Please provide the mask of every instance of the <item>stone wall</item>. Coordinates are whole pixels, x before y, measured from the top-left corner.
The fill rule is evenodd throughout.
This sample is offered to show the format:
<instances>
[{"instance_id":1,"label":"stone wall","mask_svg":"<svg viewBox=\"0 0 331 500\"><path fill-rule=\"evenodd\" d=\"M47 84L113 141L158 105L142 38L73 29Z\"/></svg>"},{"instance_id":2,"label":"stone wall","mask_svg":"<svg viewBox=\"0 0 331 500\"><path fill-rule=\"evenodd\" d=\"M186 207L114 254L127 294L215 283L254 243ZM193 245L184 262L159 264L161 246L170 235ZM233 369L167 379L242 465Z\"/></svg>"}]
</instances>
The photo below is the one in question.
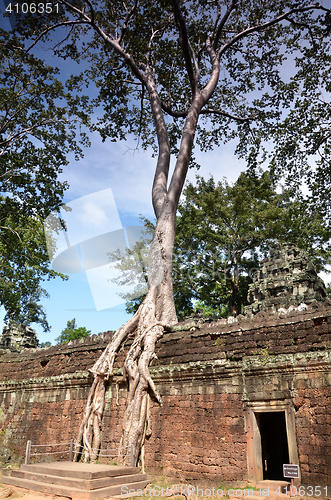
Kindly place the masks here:
<instances>
[{"instance_id":1,"label":"stone wall","mask_svg":"<svg viewBox=\"0 0 331 500\"><path fill-rule=\"evenodd\" d=\"M261 445L258 436L258 417L261 412L285 412L290 459L300 465L302 484L330 485L331 473L330 445L331 427L330 407L331 398L331 303L327 301L319 304L314 303L304 310L271 315L261 312L248 321L242 317L194 326L188 330L168 332L158 343L158 358L150 369L163 401L162 408L151 402L152 435L145 447L145 458L148 471L157 471L174 477L190 479L215 479L225 481L255 481L261 478L261 460L256 459ZM0 445L7 454L23 455L27 438L36 443L63 442L75 437L92 379L87 370L99 356L111 337L111 332L47 349L26 350L19 354L4 352L0 358ZM108 387L103 425L103 447L118 446L127 388L121 380L120 367L130 341L119 353L112 385ZM183 324L182 329L190 326Z\"/></svg>"}]
</instances>

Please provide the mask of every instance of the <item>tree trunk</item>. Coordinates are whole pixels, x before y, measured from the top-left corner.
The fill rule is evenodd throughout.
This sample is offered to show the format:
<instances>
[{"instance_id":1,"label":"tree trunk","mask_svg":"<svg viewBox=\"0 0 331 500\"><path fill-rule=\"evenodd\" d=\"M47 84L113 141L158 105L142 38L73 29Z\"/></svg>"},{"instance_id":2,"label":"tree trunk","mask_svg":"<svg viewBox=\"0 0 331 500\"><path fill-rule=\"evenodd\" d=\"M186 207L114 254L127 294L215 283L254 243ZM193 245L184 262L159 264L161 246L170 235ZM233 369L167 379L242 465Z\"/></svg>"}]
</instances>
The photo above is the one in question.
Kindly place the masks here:
<instances>
[{"instance_id":1,"label":"tree trunk","mask_svg":"<svg viewBox=\"0 0 331 500\"><path fill-rule=\"evenodd\" d=\"M175 310L171 275L172 269L172 257L175 233L175 215L168 209L171 205L166 200L161 214L157 222L150 253L149 278L149 288L146 297L133 317L122 327L115 334L109 345L90 371L94 374L94 380L88 398L84 415L76 441L79 446L83 440L84 454L84 461L96 461L101 440L100 431L103 410L104 406L105 380L112 376L114 363L117 351L130 334L135 334L134 340L127 354L123 369L123 376L128 382L128 399L123 424L123 433L120 445L123 450L123 462L128 463L131 445L135 447L135 461L137 461L145 435L145 425L147 413L148 396L161 403L160 397L151 378L148 367L152 359L156 357L155 352L155 345L157 341L163 334L164 326L176 323L177 319ZM76 451L76 460L80 452L77 446Z\"/></svg>"},{"instance_id":2,"label":"tree trunk","mask_svg":"<svg viewBox=\"0 0 331 500\"><path fill-rule=\"evenodd\" d=\"M128 384L128 398L123 423L123 431L120 445L123 463L129 463L131 446L134 446L134 459L136 464L146 436L151 431L146 426L148 400L149 396L161 404L161 398L157 392L149 371L149 364L155 356L155 343L162 337L165 325L174 325L177 321L174 301L172 279L172 259L175 234L175 221L177 206L187 173L199 113L203 104L202 96L198 96L188 114L184 128L179 154L169 188L165 193L164 176L167 176L168 159L158 163L153 189L162 198L162 205L153 199L157 215L157 223L151 245L148 278L148 292L143 302L133 317L115 333L112 340L91 370L95 378L90 390L83 418L76 441L77 445L75 459L79 456L79 447L83 441L84 461L96 462L101 439L101 423L104 406L105 380L112 376L116 354L121 345L129 336L134 334L134 339L126 357L123 368L123 375ZM158 174L163 174L162 182L158 182Z\"/></svg>"}]
</instances>

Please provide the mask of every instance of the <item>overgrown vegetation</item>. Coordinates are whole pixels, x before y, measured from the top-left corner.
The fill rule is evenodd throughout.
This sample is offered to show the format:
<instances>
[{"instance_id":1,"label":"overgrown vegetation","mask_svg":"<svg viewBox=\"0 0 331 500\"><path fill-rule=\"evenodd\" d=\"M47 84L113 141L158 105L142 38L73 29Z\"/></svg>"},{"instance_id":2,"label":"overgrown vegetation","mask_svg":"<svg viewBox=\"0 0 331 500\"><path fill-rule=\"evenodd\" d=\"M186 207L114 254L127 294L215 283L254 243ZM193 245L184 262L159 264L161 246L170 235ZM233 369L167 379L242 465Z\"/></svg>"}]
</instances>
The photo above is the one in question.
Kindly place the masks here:
<instances>
[{"instance_id":1,"label":"overgrown vegetation","mask_svg":"<svg viewBox=\"0 0 331 500\"><path fill-rule=\"evenodd\" d=\"M76 321L75 318L67 321L67 325L65 329L63 329L61 333L54 341L58 344L71 342L69 341L74 340L89 337L91 333L91 331L86 329L85 327L77 327Z\"/></svg>"}]
</instances>

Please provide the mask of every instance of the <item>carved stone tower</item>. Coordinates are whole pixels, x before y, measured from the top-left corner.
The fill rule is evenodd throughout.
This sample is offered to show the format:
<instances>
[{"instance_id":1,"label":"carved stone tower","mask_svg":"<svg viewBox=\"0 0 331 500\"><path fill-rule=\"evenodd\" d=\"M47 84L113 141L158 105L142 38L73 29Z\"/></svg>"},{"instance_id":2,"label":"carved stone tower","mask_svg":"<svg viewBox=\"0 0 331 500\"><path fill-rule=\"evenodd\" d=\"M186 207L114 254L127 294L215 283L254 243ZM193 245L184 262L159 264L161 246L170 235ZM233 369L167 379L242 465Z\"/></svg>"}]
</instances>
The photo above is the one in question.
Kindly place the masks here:
<instances>
[{"instance_id":1,"label":"carved stone tower","mask_svg":"<svg viewBox=\"0 0 331 500\"><path fill-rule=\"evenodd\" d=\"M13 352L20 352L24 348L37 348L39 344L36 334L35 330L28 326L12 322L8 325L4 326L2 335L0 337L0 349L8 349Z\"/></svg>"},{"instance_id":2,"label":"carved stone tower","mask_svg":"<svg viewBox=\"0 0 331 500\"><path fill-rule=\"evenodd\" d=\"M253 278L253 283L249 286L248 295L248 300L250 304L245 309L245 314L255 314L260 311L271 312L275 312L281 308L287 308L292 305L298 306L302 303L309 304L314 301L324 301L326 298L326 289L323 280L317 274L305 251L292 245L285 245L270 251L270 256L261 261L261 267L255 274Z\"/></svg>"}]
</instances>

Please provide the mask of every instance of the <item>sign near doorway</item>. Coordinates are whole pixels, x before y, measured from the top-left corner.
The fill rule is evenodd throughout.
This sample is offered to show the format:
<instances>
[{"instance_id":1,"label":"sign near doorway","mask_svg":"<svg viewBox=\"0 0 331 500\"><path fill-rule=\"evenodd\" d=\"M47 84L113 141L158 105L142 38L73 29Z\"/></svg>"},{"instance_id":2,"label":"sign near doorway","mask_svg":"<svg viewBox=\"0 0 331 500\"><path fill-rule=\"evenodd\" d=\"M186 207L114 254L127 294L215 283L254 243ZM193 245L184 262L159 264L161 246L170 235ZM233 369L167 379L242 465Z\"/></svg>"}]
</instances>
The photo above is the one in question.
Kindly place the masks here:
<instances>
[{"instance_id":1,"label":"sign near doorway","mask_svg":"<svg viewBox=\"0 0 331 500\"><path fill-rule=\"evenodd\" d=\"M283 464L283 472L284 478L299 478L299 465L291 464Z\"/></svg>"}]
</instances>

